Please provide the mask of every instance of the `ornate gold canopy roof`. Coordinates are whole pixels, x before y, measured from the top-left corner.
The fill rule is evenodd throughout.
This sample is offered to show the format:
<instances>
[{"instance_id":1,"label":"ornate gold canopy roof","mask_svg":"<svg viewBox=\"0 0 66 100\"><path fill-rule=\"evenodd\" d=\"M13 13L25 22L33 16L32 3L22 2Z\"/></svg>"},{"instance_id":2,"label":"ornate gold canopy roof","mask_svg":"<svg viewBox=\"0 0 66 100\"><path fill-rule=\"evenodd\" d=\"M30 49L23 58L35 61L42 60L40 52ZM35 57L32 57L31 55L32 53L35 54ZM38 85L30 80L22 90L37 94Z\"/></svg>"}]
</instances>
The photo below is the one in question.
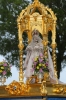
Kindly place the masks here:
<instances>
[{"instance_id":1,"label":"ornate gold canopy roof","mask_svg":"<svg viewBox=\"0 0 66 100\"><path fill-rule=\"evenodd\" d=\"M30 34L33 29L35 29L40 30L38 31L42 34L47 34L50 29L52 32L53 35L54 33L53 38L55 38L55 32L56 34L55 30L56 26L56 22L57 18L53 11L48 7L43 4L38 1L40 0L33 0L35 1L31 4L30 4L23 10L21 12L17 19L17 23L18 27L19 31L18 29L19 34L19 38L20 38L23 32L24 31L28 31L28 37L30 41L31 37L31 34Z\"/></svg>"}]
</instances>

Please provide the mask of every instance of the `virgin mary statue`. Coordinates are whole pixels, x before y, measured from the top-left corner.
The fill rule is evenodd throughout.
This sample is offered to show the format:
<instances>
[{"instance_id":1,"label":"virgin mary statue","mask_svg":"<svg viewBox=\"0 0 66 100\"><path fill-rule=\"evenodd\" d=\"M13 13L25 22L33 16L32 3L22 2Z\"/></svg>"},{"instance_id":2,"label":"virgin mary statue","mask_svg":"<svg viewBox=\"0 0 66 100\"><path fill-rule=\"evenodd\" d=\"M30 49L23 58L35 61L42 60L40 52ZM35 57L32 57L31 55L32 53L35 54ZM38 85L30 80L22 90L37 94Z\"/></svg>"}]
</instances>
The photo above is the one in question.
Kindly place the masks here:
<instances>
[{"instance_id":1,"label":"virgin mary statue","mask_svg":"<svg viewBox=\"0 0 66 100\"><path fill-rule=\"evenodd\" d=\"M43 53L44 55L44 47L42 43L42 40L39 35L39 31L37 30L33 30L32 33L32 40L29 45L28 45L26 49L27 53L26 58L24 62L23 69L24 67L25 71L24 77L28 78L32 76L33 74L34 76L34 72L32 71L33 59L34 59L38 56L39 56L40 53ZM49 51L49 47L47 47L48 49L48 65L49 73L50 81L55 83L56 81L56 79L54 75L54 69L52 59Z\"/></svg>"}]
</instances>

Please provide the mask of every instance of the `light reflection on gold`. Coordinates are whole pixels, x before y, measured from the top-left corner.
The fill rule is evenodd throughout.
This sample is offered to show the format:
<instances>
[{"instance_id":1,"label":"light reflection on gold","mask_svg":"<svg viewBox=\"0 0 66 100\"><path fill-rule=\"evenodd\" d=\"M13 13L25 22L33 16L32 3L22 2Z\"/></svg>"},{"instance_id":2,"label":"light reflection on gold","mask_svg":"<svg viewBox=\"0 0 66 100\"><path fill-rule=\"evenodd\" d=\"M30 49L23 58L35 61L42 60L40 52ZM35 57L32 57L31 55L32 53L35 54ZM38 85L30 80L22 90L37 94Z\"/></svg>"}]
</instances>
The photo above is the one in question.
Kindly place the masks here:
<instances>
[{"instance_id":1,"label":"light reflection on gold","mask_svg":"<svg viewBox=\"0 0 66 100\"><path fill-rule=\"evenodd\" d=\"M40 88L41 92L41 94L47 95L46 83L46 81L43 81Z\"/></svg>"},{"instance_id":2,"label":"light reflection on gold","mask_svg":"<svg viewBox=\"0 0 66 100\"><path fill-rule=\"evenodd\" d=\"M25 84L22 83L22 84L18 82L14 81L12 83L7 86L6 87L5 89L7 90L9 94L14 95L22 95L29 92L30 88L29 85Z\"/></svg>"},{"instance_id":3,"label":"light reflection on gold","mask_svg":"<svg viewBox=\"0 0 66 100\"><path fill-rule=\"evenodd\" d=\"M59 94L63 92L64 91L64 87L60 84L54 84L53 87L53 92Z\"/></svg>"}]
</instances>

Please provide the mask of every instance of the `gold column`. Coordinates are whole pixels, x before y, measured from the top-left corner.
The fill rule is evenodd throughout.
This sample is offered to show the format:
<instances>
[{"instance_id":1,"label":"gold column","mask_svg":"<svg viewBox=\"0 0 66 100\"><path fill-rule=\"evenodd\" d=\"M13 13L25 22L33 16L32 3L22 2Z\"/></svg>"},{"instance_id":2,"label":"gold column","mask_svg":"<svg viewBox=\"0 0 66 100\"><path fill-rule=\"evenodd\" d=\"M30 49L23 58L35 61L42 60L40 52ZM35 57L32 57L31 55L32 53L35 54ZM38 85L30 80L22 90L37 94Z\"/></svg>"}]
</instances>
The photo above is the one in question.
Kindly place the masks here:
<instances>
[{"instance_id":1,"label":"gold column","mask_svg":"<svg viewBox=\"0 0 66 100\"><path fill-rule=\"evenodd\" d=\"M28 34L28 42L29 44L31 40L32 38L31 34L32 36L31 32L32 33L29 29Z\"/></svg>"},{"instance_id":2,"label":"gold column","mask_svg":"<svg viewBox=\"0 0 66 100\"><path fill-rule=\"evenodd\" d=\"M55 42L56 38L56 22L54 21L52 32L52 44L53 44L57 43Z\"/></svg>"},{"instance_id":3,"label":"gold column","mask_svg":"<svg viewBox=\"0 0 66 100\"><path fill-rule=\"evenodd\" d=\"M51 44L52 48L52 55L54 68L54 72L56 79L56 83L58 84L57 71L56 72L57 68L56 64L57 66L56 61L56 41L55 43L56 35L56 21L54 21L52 33L52 46Z\"/></svg>"},{"instance_id":4,"label":"gold column","mask_svg":"<svg viewBox=\"0 0 66 100\"><path fill-rule=\"evenodd\" d=\"M48 38L47 34L45 34L43 35L43 39L44 51L44 56L47 60L48 56L48 47L47 49L48 42ZM44 79L42 80L46 81L47 75L49 73L44 73Z\"/></svg>"},{"instance_id":5,"label":"gold column","mask_svg":"<svg viewBox=\"0 0 66 100\"><path fill-rule=\"evenodd\" d=\"M44 51L44 55L47 59L48 55L47 50L49 49L47 48L48 42L48 38L47 34L45 34L43 35L43 39Z\"/></svg>"},{"instance_id":6,"label":"gold column","mask_svg":"<svg viewBox=\"0 0 66 100\"><path fill-rule=\"evenodd\" d=\"M19 82L22 83L23 83L23 49L24 45L22 44L20 44L18 45L19 49L19 53L20 65L19 78Z\"/></svg>"},{"instance_id":7,"label":"gold column","mask_svg":"<svg viewBox=\"0 0 66 100\"><path fill-rule=\"evenodd\" d=\"M47 20L44 15L43 17L42 15L42 21L43 25L42 23L43 27L43 39L44 51L44 56L47 58L48 57L47 52L47 46L48 42L47 29Z\"/></svg>"},{"instance_id":8,"label":"gold column","mask_svg":"<svg viewBox=\"0 0 66 100\"><path fill-rule=\"evenodd\" d=\"M45 34L47 34L47 19L43 14L42 19L42 26L43 34L42 32L43 36Z\"/></svg>"},{"instance_id":9,"label":"gold column","mask_svg":"<svg viewBox=\"0 0 66 100\"><path fill-rule=\"evenodd\" d=\"M18 31L19 43L18 48L19 46L19 56L20 64L19 77L19 82L22 83L23 83L23 48L24 46L22 42L22 33L20 23L19 24L19 28L18 26L19 30Z\"/></svg>"},{"instance_id":10,"label":"gold column","mask_svg":"<svg viewBox=\"0 0 66 100\"><path fill-rule=\"evenodd\" d=\"M56 44L52 44L51 47L52 45L52 56L54 69L54 73L56 80L56 84L58 84L57 72L57 68L56 59L56 49L55 51L56 47Z\"/></svg>"}]
</instances>

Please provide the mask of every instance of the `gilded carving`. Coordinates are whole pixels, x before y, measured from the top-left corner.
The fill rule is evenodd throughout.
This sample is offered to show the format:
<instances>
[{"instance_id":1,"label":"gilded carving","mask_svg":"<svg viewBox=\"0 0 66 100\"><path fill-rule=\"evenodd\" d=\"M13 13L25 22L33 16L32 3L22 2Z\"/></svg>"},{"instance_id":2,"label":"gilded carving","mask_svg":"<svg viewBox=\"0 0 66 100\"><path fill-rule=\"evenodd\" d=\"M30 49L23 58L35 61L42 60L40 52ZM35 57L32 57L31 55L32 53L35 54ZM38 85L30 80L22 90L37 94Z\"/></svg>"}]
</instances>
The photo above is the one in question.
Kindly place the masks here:
<instances>
[{"instance_id":1,"label":"gilded carving","mask_svg":"<svg viewBox=\"0 0 66 100\"><path fill-rule=\"evenodd\" d=\"M12 83L7 86L6 87L5 89L7 90L9 94L14 95L24 95L24 94L29 92L30 88L28 85L22 83L22 84L18 82L14 81Z\"/></svg>"},{"instance_id":2,"label":"gilded carving","mask_svg":"<svg viewBox=\"0 0 66 100\"><path fill-rule=\"evenodd\" d=\"M19 49L20 63L20 67L19 78L19 82L15 82L15 81L10 84L10 85L6 87L6 90L11 94L16 94L14 95L20 94L22 95L24 93L29 92L30 85L28 88L26 83L25 85L23 82L23 77L24 79L23 74L23 68L22 70L23 64L23 48L24 46L22 42L23 38L22 40L22 33L25 31L27 31L28 37L28 42L30 42L32 34L31 36L31 34L32 30L36 29L40 31L39 32L42 34L43 38L43 43L46 48L48 43L48 31L51 30L52 34L52 42L53 56L54 68L56 65L56 61L55 57L56 59L55 50L56 47L55 46L56 30L56 21L57 19L53 11L41 3L40 4L39 0L33 0L35 1L23 10L22 11L18 17L17 19L18 33L19 44L18 45ZM41 85L40 90L42 95L47 94L46 84L47 83L43 81ZM45 57L47 57L47 48L45 50ZM55 69L55 75L57 79L57 74ZM36 12L36 7L38 10L38 12ZM21 86L21 90L20 88Z\"/></svg>"},{"instance_id":3,"label":"gilded carving","mask_svg":"<svg viewBox=\"0 0 66 100\"><path fill-rule=\"evenodd\" d=\"M41 33L43 37L43 42L44 46L47 46L48 42L48 31L50 31L51 29L52 35L52 42L53 56L53 63L55 68L56 66L56 58L55 51L56 45L55 47L56 42L55 44L56 34L56 22L57 18L53 11L48 7L39 2L39 0L34 0L34 2L26 7L24 10L23 9L17 19L17 24L19 27L18 31L19 45L18 46L20 50L23 50L23 44L21 44L22 42L21 38L22 36L23 31L25 31L26 29L28 36L28 44L30 42L32 37L31 38L32 35L31 34L32 30L36 29L39 30L40 34ZM46 48L45 55L47 58L47 50ZM36 9L38 9L38 12L36 12ZM20 66L21 67L22 67L21 63ZM22 59L22 57L19 58ZM21 53L20 56L22 55ZM57 75L56 76L57 78Z\"/></svg>"}]
</instances>

